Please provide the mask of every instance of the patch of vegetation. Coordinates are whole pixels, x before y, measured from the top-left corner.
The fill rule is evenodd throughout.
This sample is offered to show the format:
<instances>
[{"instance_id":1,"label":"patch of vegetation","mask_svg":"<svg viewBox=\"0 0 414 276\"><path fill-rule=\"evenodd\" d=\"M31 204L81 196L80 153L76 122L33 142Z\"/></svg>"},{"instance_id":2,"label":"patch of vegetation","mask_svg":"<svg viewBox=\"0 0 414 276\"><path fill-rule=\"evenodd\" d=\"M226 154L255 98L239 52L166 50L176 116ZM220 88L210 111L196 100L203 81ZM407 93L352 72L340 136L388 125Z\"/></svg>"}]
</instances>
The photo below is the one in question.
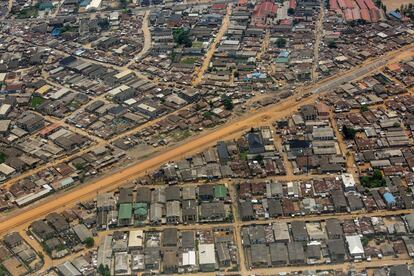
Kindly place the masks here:
<instances>
[{"instance_id":1,"label":"patch of vegetation","mask_svg":"<svg viewBox=\"0 0 414 276\"><path fill-rule=\"evenodd\" d=\"M120 0L119 3L121 9L126 9L129 3L129 0Z\"/></svg>"},{"instance_id":2,"label":"patch of vegetation","mask_svg":"<svg viewBox=\"0 0 414 276\"><path fill-rule=\"evenodd\" d=\"M261 164L263 164L263 160L264 160L263 156L259 154L260 155L256 155L253 159L254 160Z\"/></svg>"},{"instance_id":3,"label":"patch of vegetation","mask_svg":"<svg viewBox=\"0 0 414 276\"><path fill-rule=\"evenodd\" d=\"M84 165L81 163L77 163L73 164L76 169L76 170L80 171L84 170Z\"/></svg>"},{"instance_id":4,"label":"patch of vegetation","mask_svg":"<svg viewBox=\"0 0 414 276\"><path fill-rule=\"evenodd\" d=\"M48 245L47 247L47 244L43 242L42 245L43 248L45 252L49 255L51 255L52 250L51 249Z\"/></svg>"},{"instance_id":5,"label":"patch of vegetation","mask_svg":"<svg viewBox=\"0 0 414 276\"><path fill-rule=\"evenodd\" d=\"M293 8L289 8L287 12L289 16L291 16L295 14L295 9Z\"/></svg>"},{"instance_id":6,"label":"patch of vegetation","mask_svg":"<svg viewBox=\"0 0 414 276\"><path fill-rule=\"evenodd\" d=\"M85 246L88 248L92 248L94 245L94 239L91 237L89 237L85 239L84 242Z\"/></svg>"},{"instance_id":7,"label":"patch of vegetation","mask_svg":"<svg viewBox=\"0 0 414 276\"><path fill-rule=\"evenodd\" d=\"M232 110L234 107L234 105L231 98L227 96L223 96L222 98L222 102L224 106L225 109L228 110Z\"/></svg>"},{"instance_id":8,"label":"patch of vegetation","mask_svg":"<svg viewBox=\"0 0 414 276\"><path fill-rule=\"evenodd\" d=\"M367 106L365 105L361 105L360 110L361 112L365 112L369 110Z\"/></svg>"},{"instance_id":9,"label":"patch of vegetation","mask_svg":"<svg viewBox=\"0 0 414 276\"><path fill-rule=\"evenodd\" d=\"M204 113L203 116L204 118L209 119L214 115L211 111L208 111Z\"/></svg>"},{"instance_id":10,"label":"patch of vegetation","mask_svg":"<svg viewBox=\"0 0 414 276\"><path fill-rule=\"evenodd\" d=\"M344 136L345 139L350 140L354 139L356 134L356 133L355 129L351 128L352 127L347 127L345 124L342 128L342 132Z\"/></svg>"},{"instance_id":11,"label":"patch of vegetation","mask_svg":"<svg viewBox=\"0 0 414 276\"><path fill-rule=\"evenodd\" d=\"M369 239L366 237L364 235L361 239L362 244L365 248L368 244L369 242Z\"/></svg>"},{"instance_id":12,"label":"patch of vegetation","mask_svg":"<svg viewBox=\"0 0 414 276\"><path fill-rule=\"evenodd\" d=\"M337 48L337 45L336 41L332 40L328 42L328 47L332 49L333 48Z\"/></svg>"},{"instance_id":13,"label":"patch of vegetation","mask_svg":"<svg viewBox=\"0 0 414 276\"><path fill-rule=\"evenodd\" d=\"M188 57L183 57L180 61L181 64L193 64L197 62L198 58L194 57L186 56Z\"/></svg>"},{"instance_id":14,"label":"patch of vegetation","mask_svg":"<svg viewBox=\"0 0 414 276\"><path fill-rule=\"evenodd\" d=\"M61 33L76 32L78 32L78 28L79 27L70 25L66 25L61 28Z\"/></svg>"},{"instance_id":15,"label":"patch of vegetation","mask_svg":"<svg viewBox=\"0 0 414 276\"><path fill-rule=\"evenodd\" d=\"M7 157L5 153L1 152L0 153L0 164L5 162L6 158Z\"/></svg>"},{"instance_id":16,"label":"patch of vegetation","mask_svg":"<svg viewBox=\"0 0 414 276\"><path fill-rule=\"evenodd\" d=\"M385 180L380 170L374 170L373 174L371 175L362 176L360 179L362 185L369 188L377 188L385 186Z\"/></svg>"},{"instance_id":17,"label":"patch of vegetation","mask_svg":"<svg viewBox=\"0 0 414 276\"><path fill-rule=\"evenodd\" d=\"M107 266L103 266L103 264L100 264L98 268L98 271L101 276L108 276L112 275L110 274L110 270L108 266L106 265Z\"/></svg>"},{"instance_id":18,"label":"patch of vegetation","mask_svg":"<svg viewBox=\"0 0 414 276\"><path fill-rule=\"evenodd\" d=\"M66 248L64 244L60 244L56 246L56 251L61 251L65 249Z\"/></svg>"},{"instance_id":19,"label":"patch of vegetation","mask_svg":"<svg viewBox=\"0 0 414 276\"><path fill-rule=\"evenodd\" d=\"M181 141L191 136L191 132L188 130L181 130L183 131L178 131L173 134L174 140L179 141Z\"/></svg>"},{"instance_id":20,"label":"patch of vegetation","mask_svg":"<svg viewBox=\"0 0 414 276\"><path fill-rule=\"evenodd\" d=\"M36 108L42 104L45 100L42 97L38 96L33 96L30 101L30 107L35 108Z\"/></svg>"},{"instance_id":21,"label":"patch of vegetation","mask_svg":"<svg viewBox=\"0 0 414 276\"><path fill-rule=\"evenodd\" d=\"M36 18L38 15L38 8L34 6L30 6L32 7L23 8L17 15L17 19L23 19L32 18Z\"/></svg>"},{"instance_id":22,"label":"patch of vegetation","mask_svg":"<svg viewBox=\"0 0 414 276\"><path fill-rule=\"evenodd\" d=\"M180 27L182 28L177 28L173 29L173 38L175 43L179 45L183 45L186 47L192 47L192 42L189 36L190 30L186 28Z\"/></svg>"},{"instance_id":23,"label":"patch of vegetation","mask_svg":"<svg viewBox=\"0 0 414 276\"><path fill-rule=\"evenodd\" d=\"M286 39L282 38L278 38L276 41L276 46L279 48L283 48L285 47L287 43Z\"/></svg>"},{"instance_id":24,"label":"patch of vegetation","mask_svg":"<svg viewBox=\"0 0 414 276\"><path fill-rule=\"evenodd\" d=\"M244 152L240 152L239 156L241 160L242 160L246 161L247 159L248 152L246 151L242 151Z\"/></svg>"},{"instance_id":25,"label":"patch of vegetation","mask_svg":"<svg viewBox=\"0 0 414 276\"><path fill-rule=\"evenodd\" d=\"M7 272L7 271L3 265L1 263L0 265L0 276L4 276L8 275Z\"/></svg>"},{"instance_id":26,"label":"patch of vegetation","mask_svg":"<svg viewBox=\"0 0 414 276\"><path fill-rule=\"evenodd\" d=\"M199 41L196 41L192 42L192 47L195 48L199 49L203 47L203 42Z\"/></svg>"}]
</instances>

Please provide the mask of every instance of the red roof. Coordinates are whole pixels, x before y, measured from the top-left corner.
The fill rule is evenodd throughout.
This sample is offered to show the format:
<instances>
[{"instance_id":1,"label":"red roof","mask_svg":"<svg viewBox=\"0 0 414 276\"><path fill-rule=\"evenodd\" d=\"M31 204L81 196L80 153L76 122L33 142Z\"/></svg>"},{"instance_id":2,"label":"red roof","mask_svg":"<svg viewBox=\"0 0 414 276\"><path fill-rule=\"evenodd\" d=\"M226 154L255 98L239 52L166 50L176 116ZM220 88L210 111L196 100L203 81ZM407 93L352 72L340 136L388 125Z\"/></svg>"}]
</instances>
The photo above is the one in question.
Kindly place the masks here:
<instances>
[{"instance_id":1,"label":"red roof","mask_svg":"<svg viewBox=\"0 0 414 276\"><path fill-rule=\"evenodd\" d=\"M346 21L351 21L353 20L353 16L352 11L351 9L345 9L345 13L344 11Z\"/></svg>"},{"instance_id":2,"label":"red roof","mask_svg":"<svg viewBox=\"0 0 414 276\"><path fill-rule=\"evenodd\" d=\"M260 17L272 15L276 14L277 10L277 6L273 1L267 0L268 1L264 1L256 5L253 12L255 16L259 16Z\"/></svg>"},{"instance_id":3,"label":"red roof","mask_svg":"<svg viewBox=\"0 0 414 276\"><path fill-rule=\"evenodd\" d=\"M362 9L360 10L361 16L361 18L366 21L369 22L371 22L371 17L368 9Z\"/></svg>"},{"instance_id":4,"label":"red roof","mask_svg":"<svg viewBox=\"0 0 414 276\"><path fill-rule=\"evenodd\" d=\"M222 3L216 3L218 4L213 4L212 7L212 9L217 10L221 10L226 9L227 5L228 4Z\"/></svg>"},{"instance_id":5,"label":"red roof","mask_svg":"<svg viewBox=\"0 0 414 276\"><path fill-rule=\"evenodd\" d=\"M378 22L380 18L379 11L378 9L370 9L369 11L370 13L372 22Z\"/></svg>"},{"instance_id":6,"label":"red roof","mask_svg":"<svg viewBox=\"0 0 414 276\"><path fill-rule=\"evenodd\" d=\"M366 9L367 8L364 2L364 0L356 0L357 3L360 9Z\"/></svg>"},{"instance_id":7,"label":"red roof","mask_svg":"<svg viewBox=\"0 0 414 276\"><path fill-rule=\"evenodd\" d=\"M331 10L335 10L338 9L338 5L336 0L329 0L329 5ZM360 0L362 1L364 0Z\"/></svg>"},{"instance_id":8,"label":"red roof","mask_svg":"<svg viewBox=\"0 0 414 276\"><path fill-rule=\"evenodd\" d=\"M353 4L352 4L351 0L344 0L345 4L346 7L352 9L353 8Z\"/></svg>"},{"instance_id":9,"label":"red roof","mask_svg":"<svg viewBox=\"0 0 414 276\"><path fill-rule=\"evenodd\" d=\"M338 4L341 9L345 9L346 7L345 0L337 0Z\"/></svg>"},{"instance_id":10,"label":"red roof","mask_svg":"<svg viewBox=\"0 0 414 276\"><path fill-rule=\"evenodd\" d=\"M297 4L296 0L290 0L289 3L289 8L291 8L296 9L297 5Z\"/></svg>"},{"instance_id":11,"label":"red roof","mask_svg":"<svg viewBox=\"0 0 414 276\"><path fill-rule=\"evenodd\" d=\"M372 0L364 0L365 3L368 8L368 9L372 10L370 9L377 9L377 8L373 2Z\"/></svg>"},{"instance_id":12,"label":"red roof","mask_svg":"<svg viewBox=\"0 0 414 276\"><path fill-rule=\"evenodd\" d=\"M361 19L360 10L356 8L355 7L352 11L353 15L353 19L355 20L359 20Z\"/></svg>"}]
</instances>

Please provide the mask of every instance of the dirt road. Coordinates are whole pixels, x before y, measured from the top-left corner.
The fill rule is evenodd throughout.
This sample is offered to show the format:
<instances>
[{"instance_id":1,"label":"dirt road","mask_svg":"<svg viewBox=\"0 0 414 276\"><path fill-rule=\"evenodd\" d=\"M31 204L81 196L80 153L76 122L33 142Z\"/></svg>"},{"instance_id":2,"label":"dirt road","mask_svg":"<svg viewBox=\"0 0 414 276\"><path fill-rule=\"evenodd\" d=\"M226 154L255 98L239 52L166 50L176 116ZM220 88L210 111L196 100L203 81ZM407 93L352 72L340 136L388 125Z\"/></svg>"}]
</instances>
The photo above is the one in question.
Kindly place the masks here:
<instances>
[{"instance_id":1,"label":"dirt road","mask_svg":"<svg viewBox=\"0 0 414 276\"><path fill-rule=\"evenodd\" d=\"M126 67L128 67L133 63L137 61L143 57L148 51L151 47L151 40L152 40L150 31L149 26L149 20L150 10L146 10L142 23L142 29L144 40L143 48L141 50L136 56L127 63Z\"/></svg>"},{"instance_id":2,"label":"dirt road","mask_svg":"<svg viewBox=\"0 0 414 276\"><path fill-rule=\"evenodd\" d=\"M122 170L117 173L101 179L97 181L83 185L82 189L68 192L56 197L53 201L45 201L23 212L13 212L2 217L0 222L0 234L3 234L17 227L28 223L60 208L86 199L94 197L97 193L115 189L126 182L143 175L152 170L169 161L179 159L200 151L215 144L219 140L235 138L253 126L267 125L271 122L289 116L301 106L313 103L320 94L314 94L299 102L295 101L295 97L291 97L275 105L271 105L264 108L259 111L251 112L237 121L214 130L206 132L199 136L191 138L190 140L178 145L130 167ZM342 77L348 79L350 75L356 75L355 79L363 77L362 73L357 75L357 71L352 71L340 76L336 79L331 79L330 82L341 81ZM401 56L406 56L404 55L394 55L393 62ZM373 72L380 68L372 68ZM302 94L309 91L310 90L303 90ZM385 56L381 58L389 59L389 57ZM323 93L319 89L317 93ZM371 62L376 62L379 60L375 60ZM407 51L411 51L410 47Z\"/></svg>"},{"instance_id":3,"label":"dirt road","mask_svg":"<svg viewBox=\"0 0 414 276\"><path fill-rule=\"evenodd\" d=\"M227 31L230 21L230 17L232 9L232 4L228 5L226 14L224 18L221 26L214 40L204 58L203 62L201 66L198 70L196 74L196 76L192 83L194 85L196 85L200 83L204 74L204 72L208 69L211 59L213 56L215 52L217 45L221 40L224 35Z\"/></svg>"},{"instance_id":4,"label":"dirt road","mask_svg":"<svg viewBox=\"0 0 414 276\"><path fill-rule=\"evenodd\" d=\"M320 48L319 50L320 44L323 36L323 32L324 12L324 2L319 0L320 8L318 19L316 23L315 34L314 55L314 57L312 69L312 81L316 82L318 77L318 72L317 72L319 61L319 56Z\"/></svg>"}]
</instances>

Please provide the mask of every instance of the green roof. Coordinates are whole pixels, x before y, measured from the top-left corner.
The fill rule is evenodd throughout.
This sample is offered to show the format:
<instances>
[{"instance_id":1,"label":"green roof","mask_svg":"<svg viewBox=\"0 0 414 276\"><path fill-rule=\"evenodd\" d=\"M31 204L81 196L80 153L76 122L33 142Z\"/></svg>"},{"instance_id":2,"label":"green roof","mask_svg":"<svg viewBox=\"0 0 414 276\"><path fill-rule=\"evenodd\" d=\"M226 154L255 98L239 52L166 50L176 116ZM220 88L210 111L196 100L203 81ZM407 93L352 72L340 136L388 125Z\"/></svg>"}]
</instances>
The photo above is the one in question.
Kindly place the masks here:
<instances>
[{"instance_id":1,"label":"green roof","mask_svg":"<svg viewBox=\"0 0 414 276\"><path fill-rule=\"evenodd\" d=\"M276 63L287 63L289 62L289 58L287 57L279 57L277 58L276 59Z\"/></svg>"},{"instance_id":2,"label":"green roof","mask_svg":"<svg viewBox=\"0 0 414 276\"><path fill-rule=\"evenodd\" d=\"M215 185L214 190L214 194L215 198L225 198L227 194L227 188L223 185L219 184L221 185Z\"/></svg>"},{"instance_id":3,"label":"green roof","mask_svg":"<svg viewBox=\"0 0 414 276\"><path fill-rule=\"evenodd\" d=\"M133 206L134 210L134 214L137 215L138 215L142 216L147 214L148 212L148 208L146 203L134 203Z\"/></svg>"},{"instance_id":4,"label":"green roof","mask_svg":"<svg viewBox=\"0 0 414 276\"><path fill-rule=\"evenodd\" d=\"M120 204L118 216L118 219L130 219L132 215L132 204L128 203L123 203L125 204Z\"/></svg>"}]
</instances>

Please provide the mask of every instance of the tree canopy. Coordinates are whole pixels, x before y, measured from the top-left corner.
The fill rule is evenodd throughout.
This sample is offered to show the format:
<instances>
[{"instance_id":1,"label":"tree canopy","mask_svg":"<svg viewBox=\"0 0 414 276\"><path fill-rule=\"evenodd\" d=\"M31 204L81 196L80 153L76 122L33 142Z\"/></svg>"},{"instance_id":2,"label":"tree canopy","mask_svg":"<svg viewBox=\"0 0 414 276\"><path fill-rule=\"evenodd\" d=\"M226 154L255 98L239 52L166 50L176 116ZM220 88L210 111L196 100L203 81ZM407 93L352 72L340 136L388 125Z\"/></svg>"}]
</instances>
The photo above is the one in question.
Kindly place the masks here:
<instances>
[{"instance_id":1,"label":"tree canopy","mask_svg":"<svg viewBox=\"0 0 414 276\"><path fill-rule=\"evenodd\" d=\"M186 47L190 47L192 46L192 42L189 36L190 30L185 28L180 27L182 28L177 28L173 29L173 34L174 42L180 45L184 45Z\"/></svg>"},{"instance_id":2,"label":"tree canopy","mask_svg":"<svg viewBox=\"0 0 414 276\"><path fill-rule=\"evenodd\" d=\"M276 44L278 48L283 48L285 47L287 43L286 39L282 38L278 38L276 41Z\"/></svg>"}]
</instances>

